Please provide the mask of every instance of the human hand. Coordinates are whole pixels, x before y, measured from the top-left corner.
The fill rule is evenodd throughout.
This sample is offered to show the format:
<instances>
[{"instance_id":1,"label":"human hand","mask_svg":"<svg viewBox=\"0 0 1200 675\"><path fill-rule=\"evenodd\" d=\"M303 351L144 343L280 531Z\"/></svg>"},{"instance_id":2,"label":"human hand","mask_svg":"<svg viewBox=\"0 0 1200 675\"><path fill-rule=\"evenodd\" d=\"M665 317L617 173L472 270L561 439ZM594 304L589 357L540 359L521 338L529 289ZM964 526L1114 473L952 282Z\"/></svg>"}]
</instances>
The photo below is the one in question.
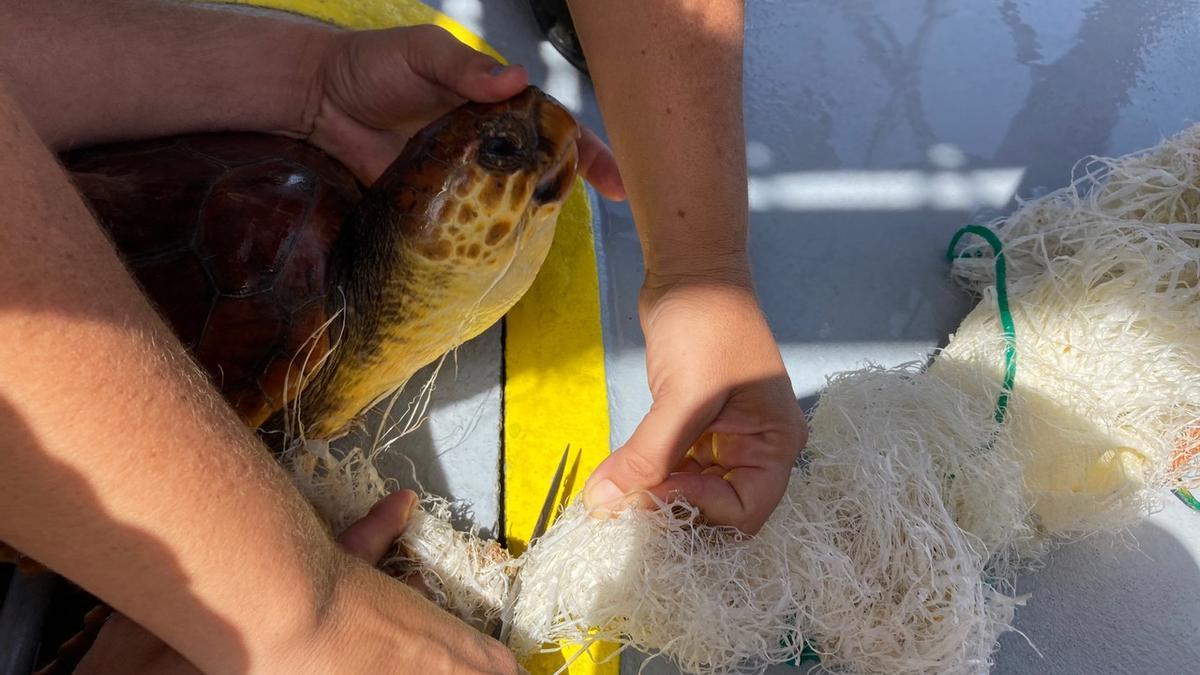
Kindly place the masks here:
<instances>
[{"instance_id":1,"label":"human hand","mask_svg":"<svg viewBox=\"0 0 1200 675\"><path fill-rule=\"evenodd\" d=\"M642 290L639 312L646 341L647 373L654 404L630 439L595 470L584 489L584 502L594 510L623 503L630 493L643 490L663 500L679 495L698 507L710 522L732 526L751 534L756 533L770 516L785 491L795 459L807 440L807 428L776 345L745 274L731 281L689 280L651 281Z\"/></svg>"},{"instance_id":2,"label":"human hand","mask_svg":"<svg viewBox=\"0 0 1200 675\"><path fill-rule=\"evenodd\" d=\"M270 669L277 672L330 672L363 673L389 672L509 674L523 672L512 655L503 645L471 628L424 598L420 592L387 576L368 565L357 562L348 566L336 586L325 619L314 634L300 637ZM380 501L370 513L342 534L338 541L348 552L362 557L372 565L378 564L402 532L416 504L416 495L408 490Z\"/></svg>"},{"instance_id":3,"label":"human hand","mask_svg":"<svg viewBox=\"0 0 1200 675\"><path fill-rule=\"evenodd\" d=\"M337 157L367 184L374 181L397 156L411 136L428 123L465 101L492 102L511 98L528 85L528 73L519 65L504 67L494 59L463 44L445 30L432 24L375 31L327 33L309 98L313 102L302 123L307 140ZM591 130L583 129L579 144L579 173L610 199L623 199L625 194L615 160L606 145Z\"/></svg>"},{"instance_id":4,"label":"human hand","mask_svg":"<svg viewBox=\"0 0 1200 675\"><path fill-rule=\"evenodd\" d=\"M328 623L316 638L305 637L301 648L290 645L275 663L265 664L263 670L281 672L347 672L520 673L513 656L497 642L484 637L394 581L362 564L353 564L348 582L339 584L341 603L331 605ZM87 652L75 672L81 675L115 675L128 672L194 675L200 672L177 652L126 616L116 613L103 626L93 647ZM371 565L378 565L405 529L419 498L407 489L390 495L376 504L369 513L347 529L338 540L344 552Z\"/></svg>"}]
</instances>

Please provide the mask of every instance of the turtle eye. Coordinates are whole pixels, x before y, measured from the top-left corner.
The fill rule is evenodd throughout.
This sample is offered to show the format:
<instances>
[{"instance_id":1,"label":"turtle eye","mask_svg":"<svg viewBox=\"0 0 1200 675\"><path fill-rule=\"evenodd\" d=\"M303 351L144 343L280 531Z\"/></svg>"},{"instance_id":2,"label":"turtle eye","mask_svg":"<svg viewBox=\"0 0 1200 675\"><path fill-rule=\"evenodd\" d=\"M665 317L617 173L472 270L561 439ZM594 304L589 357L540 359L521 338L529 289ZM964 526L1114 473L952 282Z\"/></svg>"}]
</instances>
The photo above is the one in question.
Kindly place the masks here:
<instances>
[{"instance_id":1,"label":"turtle eye","mask_svg":"<svg viewBox=\"0 0 1200 675\"><path fill-rule=\"evenodd\" d=\"M487 137L482 141L480 150L482 154L498 157L509 157L516 156L520 151L520 147L514 139L502 136Z\"/></svg>"},{"instance_id":2,"label":"turtle eye","mask_svg":"<svg viewBox=\"0 0 1200 675\"><path fill-rule=\"evenodd\" d=\"M478 159L481 165L490 170L506 173L510 173L529 166L536 151L536 133L529 127L527 120L511 116L503 116L486 121L479 131Z\"/></svg>"},{"instance_id":3,"label":"turtle eye","mask_svg":"<svg viewBox=\"0 0 1200 675\"><path fill-rule=\"evenodd\" d=\"M479 152L479 163L490 170L508 173L518 170L525 165L526 161L524 149L520 139L516 135L508 134L494 134L484 136L480 143Z\"/></svg>"}]
</instances>

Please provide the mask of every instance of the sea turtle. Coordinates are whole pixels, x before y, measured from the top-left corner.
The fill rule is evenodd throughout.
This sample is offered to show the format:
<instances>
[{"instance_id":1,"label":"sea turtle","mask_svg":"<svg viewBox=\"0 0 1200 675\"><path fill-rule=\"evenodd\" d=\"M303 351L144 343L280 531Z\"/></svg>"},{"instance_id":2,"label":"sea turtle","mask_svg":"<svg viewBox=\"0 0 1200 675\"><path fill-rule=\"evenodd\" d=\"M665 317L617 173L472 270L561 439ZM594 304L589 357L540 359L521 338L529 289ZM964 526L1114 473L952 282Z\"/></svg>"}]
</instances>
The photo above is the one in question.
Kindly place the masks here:
<instances>
[{"instance_id":1,"label":"sea turtle","mask_svg":"<svg viewBox=\"0 0 1200 675\"><path fill-rule=\"evenodd\" d=\"M502 103L462 105L422 129L372 187L363 188L338 161L303 142L273 135L238 133L202 134L89 148L64 154L62 161L143 288L245 422L264 431L302 432L306 438L335 438L371 403L404 383L418 369L496 322L530 286L550 247L559 210L576 177L579 129L569 112L541 91L533 87ZM47 635L71 635L45 672L68 672L91 644L109 608L94 608L80 631L78 617L95 602L79 590L48 629Z\"/></svg>"},{"instance_id":2,"label":"sea turtle","mask_svg":"<svg viewBox=\"0 0 1200 675\"><path fill-rule=\"evenodd\" d=\"M415 371L497 321L529 287L549 248L558 211L576 176L578 126L568 112L541 90L531 87L501 104L464 104L419 131L375 184L365 189L334 159L303 142L277 136L249 134L205 134L92 148L65 154L63 162L145 290L244 420L251 426L285 430L312 438L337 437L364 408L405 382Z\"/></svg>"}]
</instances>

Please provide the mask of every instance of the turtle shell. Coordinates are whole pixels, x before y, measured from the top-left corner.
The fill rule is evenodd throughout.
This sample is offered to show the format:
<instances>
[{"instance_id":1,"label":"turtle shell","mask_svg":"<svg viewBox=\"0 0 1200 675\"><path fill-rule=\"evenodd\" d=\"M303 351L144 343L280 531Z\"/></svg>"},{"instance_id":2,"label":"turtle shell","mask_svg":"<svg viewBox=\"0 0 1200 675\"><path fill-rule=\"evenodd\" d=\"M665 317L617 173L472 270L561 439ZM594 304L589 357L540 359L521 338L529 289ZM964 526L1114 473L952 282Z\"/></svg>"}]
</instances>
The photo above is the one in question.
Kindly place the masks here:
<instances>
[{"instance_id":1,"label":"turtle shell","mask_svg":"<svg viewBox=\"0 0 1200 675\"><path fill-rule=\"evenodd\" d=\"M298 393L303 378L313 371L329 346L331 307L337 307L329 256L342 222L361 196L361 187L350 172L332 157L300 141L266 134L220 133L102 146L67 153L61 158L82 193L114 241L121 256L170 325L246 423L258 427Z\"/></svg>"}]
</instances>

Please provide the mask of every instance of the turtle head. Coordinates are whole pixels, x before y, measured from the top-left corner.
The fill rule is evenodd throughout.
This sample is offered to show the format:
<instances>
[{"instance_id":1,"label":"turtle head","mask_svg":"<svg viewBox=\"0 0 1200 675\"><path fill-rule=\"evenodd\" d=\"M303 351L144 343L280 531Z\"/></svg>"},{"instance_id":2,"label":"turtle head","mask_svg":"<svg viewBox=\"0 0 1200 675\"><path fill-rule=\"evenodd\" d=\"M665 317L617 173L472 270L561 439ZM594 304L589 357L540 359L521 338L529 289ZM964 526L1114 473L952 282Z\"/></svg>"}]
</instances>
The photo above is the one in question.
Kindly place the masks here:
<instances>
[{"instance_id":1,"label":"turtle head","mask_svg":"<svg viewBox=\"0 0 1200 675\"><path fill-rule=\"evenodd\" d=\"M517 297L527 288L547 252L559 210L574 182L577 170L579 127L566 109L536 87L528 87L515 97L497 103L466 103L425 127L409 141L403 152L370 191L358 212L356 244L388 239L398 246L373 247L390 252L409 251L421 261L443 268L444 275L457 274L463 284L473 278L486 285L477 289L481 300L496 281L513 277Z\"/></svg>"},{"instance_id":2,"label":"turtle head","mask_svg":"<svg viewBox=\"0 0 1200 675\"><path fill-rule=\"evenodd\" d=\"M506 205L499 201L498 187L502 183L509 200L507 207L508 215L519 215L529 209L548 209L556 207L566 196L575 177L578 157L577 142L580 136L579 128L572 116L556 101L535 87L528 87L518 96L497 104L474 104L468 107L476 110L477 142L473 143L474 161L481 174L473 179L483 182L491 181L492 190L481 190L478 197L495 215L504 215Z\"/></svg>"},{"instance_id":3,"label":"turtle head","mask_svg":"<svg viewBox=\"0 0 1200 675\"><path fill-rule=\"evenodd\" d=\"M467 104L449 118L441 139L462 139L455 158L456 169L445 180L449 191L431 204L424 237L418 237L420 252L435 260L456 258L470 268L473 261L502 274L528 278L517 294L523 293L544 258L560 207L574 183L577 169L579 128L573 118L558 102L532 86L513 98L496 104Z\"/></svg>"},{"instance_id":4,"label":"turtle head","mask_svg":"<svg viewBox=\"0 0 1200 675\"><path fill-rule=\"evenodd\" d=\"M514 98L494 104L469 103L443 119L447 125L436 132L447 160L442 192L432 197L423 211L423 228L408 241L413 255L409 265L441 280L437 287L438 307L464 318L444 350L473 337L498 320L528 290L550 249L560 208L574 184L577 172L579 127L570 114L558 102L532 86Z\"/></svg>"},{"instance_id":5,"label":"turtle head","mask_svg":"<svg viewBox=\"0 0 1200 675\"><path fill-rule=\"evenodd\" d=\"M369 191L339 235L335 265L345 295L346 325L333 359L305 394L312 417L307 423L316 438L335 433L372 402L402 384L420 368L494 324L529 289L549 250L560 209L576 180L580 129L568 111L540 90L530 86L515 97L496 103L466 103L430 124L411 139L399 157Z\"/></svg>"}]
</instances>

